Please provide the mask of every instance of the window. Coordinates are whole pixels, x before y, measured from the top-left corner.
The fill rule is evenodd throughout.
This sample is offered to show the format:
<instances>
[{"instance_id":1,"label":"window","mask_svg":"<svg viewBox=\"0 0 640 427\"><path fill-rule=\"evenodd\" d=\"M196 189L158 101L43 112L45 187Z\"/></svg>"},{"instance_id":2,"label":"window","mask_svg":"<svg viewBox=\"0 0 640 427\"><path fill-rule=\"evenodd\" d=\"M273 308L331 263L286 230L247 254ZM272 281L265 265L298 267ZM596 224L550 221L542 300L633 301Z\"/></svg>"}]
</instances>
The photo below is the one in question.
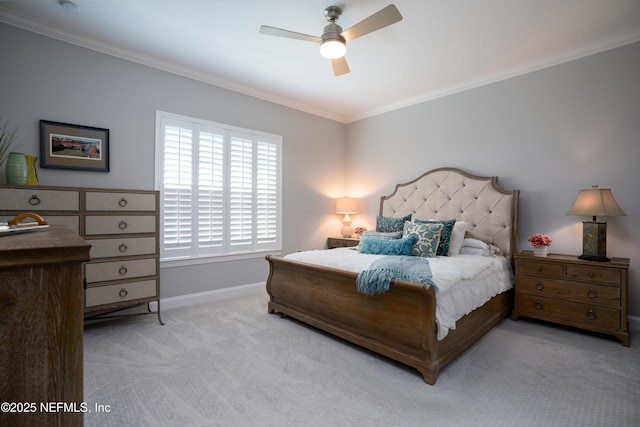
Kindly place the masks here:
<instances>
[{"instance_id":1,"label":"window","mask_svg":"<svg viewBox=\"0 0 640 427\"><path fill-rule=\"evenodd\" d=\"M156 188L160 191L161 231L161 260L199 258L235 254L248 254L281 249L281 136L274 135L162 112L156 112Z\"/></svg>"}]
</instances>

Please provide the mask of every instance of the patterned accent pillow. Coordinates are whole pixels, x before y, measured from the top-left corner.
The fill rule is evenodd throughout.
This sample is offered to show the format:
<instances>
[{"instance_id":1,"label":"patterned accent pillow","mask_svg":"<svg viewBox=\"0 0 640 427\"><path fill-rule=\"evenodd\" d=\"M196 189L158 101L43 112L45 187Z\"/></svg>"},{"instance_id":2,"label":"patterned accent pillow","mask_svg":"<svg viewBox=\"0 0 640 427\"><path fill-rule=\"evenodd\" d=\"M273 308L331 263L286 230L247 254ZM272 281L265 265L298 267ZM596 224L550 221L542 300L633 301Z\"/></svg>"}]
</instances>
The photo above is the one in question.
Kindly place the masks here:
<instances>
[{"instance_id":1,"label":"patterned accent pillow","mask_svg":"<svg viewBox=\"0 0 640 427\"><path fill-rule=\"evenodd\" d=\"M412 214L409 214L401 218L387 217L380 215L376 217L376 232L402 232L406 221L411 221Z\"/></svg>"},{"instance_id":2,"label":"patterned accent pillow","mask_svg":"<svg viewBox=\"0 0 640 427\"><path fill-rule=\"evenodd\" d=\"M440 223L444 225L441 235L436 254L438 256L448 256L451 240L453 229L457 219L443 220L438 220L432 219L427 221L423 220L415 219L413 221L417 223Z\"/></svg>"},{"instance_id":3,"label":"patterned accent pillow","mask_svg":"<svg viewBox=\"0 0 640 427\"><path fill-rule=\"evenodd\" d=\"M434 257L436 253L442 231L444 225L440 223L417 223L406 221L403 232L403 238L412 235L418 236L416 241L411 248L411 256L430 257Z\"/></svg>"},{"instance_id":4,"label":"patterned accent pillow","mask_svg":"<svg viewBox=\"0 0 640 427\"><path fill-rule=\"evenodd\" d=\"M395 255L402 255L409 256L411 255L412 247L416 239L416 235L411 235L401 239L394 239L392 240L366 237L361 240L360 247L360 252L366 254Z\"/></svg>"},{"instance_id":5,"label":"patterned accent pillow","mask_svg":"<svg viewBox=\"0 0 640 427\"><path fill-rule=\"evenodd\" d=\"M364 231L362 234L362 238L367 237L377 238L389 240L398 239L402 237L402 231L394 232L386 232L368 231Z\"/></svg>"}]
</instances>

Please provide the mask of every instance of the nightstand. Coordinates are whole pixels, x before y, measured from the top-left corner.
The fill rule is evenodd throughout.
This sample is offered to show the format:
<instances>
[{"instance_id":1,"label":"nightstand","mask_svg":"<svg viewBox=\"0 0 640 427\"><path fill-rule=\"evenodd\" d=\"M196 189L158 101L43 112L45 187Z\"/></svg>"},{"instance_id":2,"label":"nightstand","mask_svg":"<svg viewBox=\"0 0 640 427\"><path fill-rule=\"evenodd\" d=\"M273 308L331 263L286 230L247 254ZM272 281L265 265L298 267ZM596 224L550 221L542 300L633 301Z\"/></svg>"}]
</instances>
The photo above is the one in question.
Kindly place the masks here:
<instances>
[{"instance_id":1,"label":"nightstand","mask_svg":"<svg viewBox=\"0 0 640 427\"><path fill-rule=\"evenodd\" d=\"M359 246L360 240L356 238L332 237L327 238L327 245L328 249L332 249L342 247L350 247Z\"/></svg>"},{"instance_id":2,"label":"nightstand","mask_svg":"<svg viewBox=\"0 0 640 427\"><path fill-rule=\"evenodd\" d=\"M580 259L576 256L552 254L546 257L535 257L530 250L514 255L515 271L515 307L512 314L514 321L520 316L529 317L616 336L624 346L629 346L629 339L627 309L627 298L629 258L612 258L611 262L594 262Z\"/></svg>"}]
</instances>

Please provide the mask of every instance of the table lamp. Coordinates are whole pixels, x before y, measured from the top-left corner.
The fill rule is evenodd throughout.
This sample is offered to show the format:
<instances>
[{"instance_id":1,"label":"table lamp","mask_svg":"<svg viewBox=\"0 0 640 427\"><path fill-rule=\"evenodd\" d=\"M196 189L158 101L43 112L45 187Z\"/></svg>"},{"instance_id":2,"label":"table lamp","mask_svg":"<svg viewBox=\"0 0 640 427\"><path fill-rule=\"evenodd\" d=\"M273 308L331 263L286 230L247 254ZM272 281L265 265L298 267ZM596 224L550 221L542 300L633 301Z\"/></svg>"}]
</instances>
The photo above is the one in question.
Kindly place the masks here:
<instances>
[{"instance_id":1,"label":"table lamp","mask_svg":"<svg viewBox=\"0 0 640 427\"><path fill-rule=\"evenodd\" d=\"M618 205L612 193L611 189L602 189L595 185L590 189L580 190L574 203L567 213L567 215L588 216L592 216L592 221L587 221L583 222L583 254L578 258L587 260L604 262L611 260L606 257L606 231L607 223L602 221L597 221L596 216L627 216Z\"/></svg>"},{"instance_id":2,"label":"table lamp","mask_svg":"<svg viewBox=\"0 0 640 427\"><path fill-rule=\"evenodd\" d=\"M357 213L358 205L358 200L354 198L340 198L336 200L336 214L344 214L343 222L343 226L341 230L341 235L346 238L351 237L353 233L353 229L351 226L351 221L350 214Z\"/></svg>"}]
</instances>

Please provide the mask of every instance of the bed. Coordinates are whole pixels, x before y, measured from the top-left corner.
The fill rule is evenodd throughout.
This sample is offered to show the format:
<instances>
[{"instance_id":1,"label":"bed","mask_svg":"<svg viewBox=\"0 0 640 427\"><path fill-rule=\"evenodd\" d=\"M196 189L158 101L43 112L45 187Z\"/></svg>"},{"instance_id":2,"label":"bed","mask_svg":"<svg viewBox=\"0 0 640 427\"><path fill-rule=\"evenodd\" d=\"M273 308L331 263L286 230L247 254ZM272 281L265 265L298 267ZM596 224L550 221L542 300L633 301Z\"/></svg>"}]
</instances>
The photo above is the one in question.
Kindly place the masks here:
<instances>
[{"instance_id":1,"label":"bed","mask_svg":"<svg viewBox=\"0 0 640 427\"><path fill-rule=\"evenodd\" d=\"M286 315L358 345L417 369L427 384L435 384L439 370L462 352L511 312L512 291L506 291L499 293L455 322L455 329L450 330L442 339L438 339L437 302L435 286L399 280L392 281L387 292L371 295L360 294L356 287L357 272L271 255L266 257L270 267L266 287L269 297L268 312ZM508 191L499 187L497 177L480 177L455 168L440 168L428 172L410 182L398 184L392 194L381 197L379 215L390 218L402 218L410 213L415 218L445 220L454 219L467 224L465 237L476 239L498 249L510 265L517 244L518 190Z\"/></svg>"}]
</instances>

